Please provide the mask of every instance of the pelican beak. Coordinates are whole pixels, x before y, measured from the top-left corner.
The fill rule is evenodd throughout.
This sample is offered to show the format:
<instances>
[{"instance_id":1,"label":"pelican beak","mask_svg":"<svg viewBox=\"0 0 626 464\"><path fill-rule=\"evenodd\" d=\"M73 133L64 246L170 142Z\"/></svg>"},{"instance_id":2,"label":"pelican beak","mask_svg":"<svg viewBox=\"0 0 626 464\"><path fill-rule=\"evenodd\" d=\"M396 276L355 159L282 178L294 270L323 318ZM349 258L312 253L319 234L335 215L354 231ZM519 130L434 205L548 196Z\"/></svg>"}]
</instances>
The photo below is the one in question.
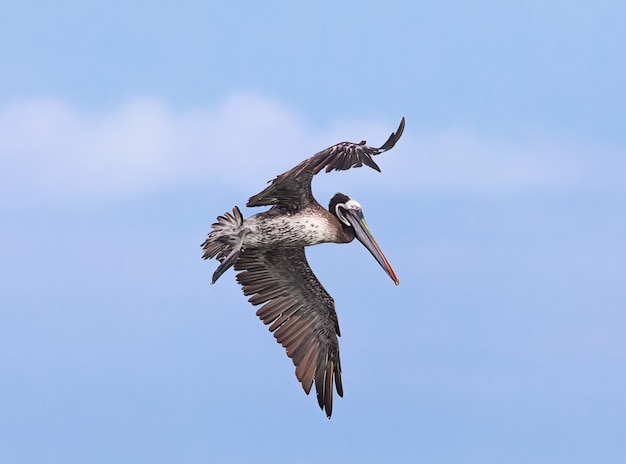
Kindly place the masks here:
<instances>
[{"instance_id":1,"label":"pelican beak","mask_svg":"<svg viewBox=\"0 0 626 464\"><path fill-rule=\"evenodd\" d=\"M364 245L394 282L397 285L399 285L399 281L395 273L374 238L365 220L361 209L351 209L353 208L344 210L346 218L354 228L356 234L356 238Z\"/></svg>"}]
</instances>

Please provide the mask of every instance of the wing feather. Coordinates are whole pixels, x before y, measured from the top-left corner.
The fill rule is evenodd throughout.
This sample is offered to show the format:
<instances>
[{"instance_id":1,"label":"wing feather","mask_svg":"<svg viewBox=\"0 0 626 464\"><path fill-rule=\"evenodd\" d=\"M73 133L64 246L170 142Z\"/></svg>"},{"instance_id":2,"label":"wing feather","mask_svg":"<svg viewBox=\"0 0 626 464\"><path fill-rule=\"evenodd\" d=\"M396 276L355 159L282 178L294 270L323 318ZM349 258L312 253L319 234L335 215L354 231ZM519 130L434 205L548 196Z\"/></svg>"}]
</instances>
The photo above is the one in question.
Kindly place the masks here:
<instances>
[{"instance_id":1,"label":"wing feather","mask_svg":"<svg viewBox=\"0 0 626 464\"><path fill-rule=\"evenodd\" d=\"M280 297L270 301L258 310L256 314L266 325L271 323L277 318L285 311L288 300L284 297Z\"/></svg>"},{"instance_id":2,"label":"wing feather","mask_svg":"<svg viewBox=\"0 0 626 464\"><path fill-rule=\"evenodd\" d=\"M280 313L269 328L269 332L274 332L278 329L287 324L289 324L289 319L299 310L299 306L296 302L292 302L288 307L286 307L284 311Z\"/></svg>"},{"instance_id":3,"label":"wing feather","mask_svg":"<svg viewBox=\"0 0 626 464\"><path fill-rule=\"evenodd\" d=\"M244 294L250 296L249 301L256 305L264 304L257 312L258 317L266 324L271 324L269 328L278 342L283 346L296 367L295 373L307 395L315 382L319 406L326 412L328 417L332 415L333 384L339 395L343 396L339 358L338 323L333 300L312 272L305 257L304 248L278 248L269 250L263 249L248 249L243 252L234 266L238 272L237 279L242 286Z\"/></svg>"},{"instance_id":4,"label":"wing feather","mask_svg":"<svg viewBox=\"0 0 626 464\"><path fill-rule=\"evenodd\" d=\"M316 364L313 362L315 358L316 351L314 347L310 347L306 352L304 356L299 363L296 369L296 376L301 383L306 393L309 394L314 379L315 373Z\"/></svg>"},{"instance_id":5,"label":"wing feather","mask_svg":"<svg viewBox=\"0 0 626 464\"><path fill-rule=\"evenodd\" d=\"M402 135L406 120L402 118L398 129L390 135L386 142L380 147L367 146L365 140L359 143L347 142L342 142L321 151L297 165L292 169L276 177L266 189L248 199L247 207L264 206L274 206L289 211L294 211L316 202L312 196L311 185L312 177L324 169L326 173L335 170L345 170L355 167L360 167L364 164L379 172L381 170L371 157L380 154L393 148Z\"/></svg>"}]
</instances>

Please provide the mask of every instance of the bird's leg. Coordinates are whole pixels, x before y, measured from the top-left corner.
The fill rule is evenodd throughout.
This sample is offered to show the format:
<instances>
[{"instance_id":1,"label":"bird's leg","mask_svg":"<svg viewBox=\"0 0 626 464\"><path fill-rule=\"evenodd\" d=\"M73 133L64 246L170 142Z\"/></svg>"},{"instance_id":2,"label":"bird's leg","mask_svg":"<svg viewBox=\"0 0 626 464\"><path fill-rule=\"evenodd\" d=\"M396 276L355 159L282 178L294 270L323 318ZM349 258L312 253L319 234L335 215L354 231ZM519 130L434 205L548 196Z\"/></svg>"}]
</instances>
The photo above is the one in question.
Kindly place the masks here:
<instances>
[{"instance_id":1,"label":"bird's leg","mask_svg":"<svg viewBox=\"0 0 626 464\"><path fill-rule=\"evenodd\" d=\"M241 229L238 235L238 239L237 243L232 250L221 263L213 274L212 279L212 284L214 284L224 272L234 264L243 250L242 246L246 235L247 235L247 229Z\"/></svg>"}]
</instances>

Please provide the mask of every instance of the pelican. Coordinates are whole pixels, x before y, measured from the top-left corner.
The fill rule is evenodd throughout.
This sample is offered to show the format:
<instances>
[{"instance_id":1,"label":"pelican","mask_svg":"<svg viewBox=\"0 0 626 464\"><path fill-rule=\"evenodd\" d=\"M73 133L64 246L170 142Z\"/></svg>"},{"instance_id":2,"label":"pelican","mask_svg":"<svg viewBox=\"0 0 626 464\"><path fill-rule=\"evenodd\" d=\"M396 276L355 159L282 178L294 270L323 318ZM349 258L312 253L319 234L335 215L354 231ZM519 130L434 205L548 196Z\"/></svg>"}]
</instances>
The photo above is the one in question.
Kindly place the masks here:
<instances>
[{"instance_id":1,"label":"pelican","mask_svg":"<svg viewBox=\"0 0 626 464\"><path fill-rule=\"evenodd\" d=\"M403 117L398 128L379 148L367 146L365 141L358 143L342 142L321 151L271 181L268 187L248 200L246 207L270 206L270 209L244 219L238 207L218 217L202 246L204 259L216 258L220 263L212 277L212 284L231 266L238 272L236 278L252 305L264 305L255 313L269 328L295 365L295 374L308 396L314 382L318 403L329 419L332 415L334 383L338 396L343 397L338 337L340 333L334 301L313 273L305 257L304 247L324 243L349 243L355 238L365 246L397 286L399 280L376 242L365 221L361 206L358 202L341 193L334 194L327 211L312 196L311 184L313 176L321 171L343 170L364 165L381 171L371 157L392 149L403 133L405 122Z\"/></svg>"}]
</instances>

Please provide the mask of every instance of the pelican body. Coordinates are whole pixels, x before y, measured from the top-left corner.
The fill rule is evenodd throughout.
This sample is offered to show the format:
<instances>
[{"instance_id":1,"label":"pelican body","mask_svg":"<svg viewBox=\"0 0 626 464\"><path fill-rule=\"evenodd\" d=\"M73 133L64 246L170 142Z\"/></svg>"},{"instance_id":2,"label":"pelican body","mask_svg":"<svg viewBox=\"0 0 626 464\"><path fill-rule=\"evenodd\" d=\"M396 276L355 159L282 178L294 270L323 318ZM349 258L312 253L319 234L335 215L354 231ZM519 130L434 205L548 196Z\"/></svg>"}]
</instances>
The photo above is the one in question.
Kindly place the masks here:
<instances>
[{"instance_id":1,"label":"pelican body","mask_svg":"<svg viewBox=\"0 0 626 464\"><path fill-rule=\"evenodd\" d=\"M334 301L313 273L306 259L304 247L324 243L348 243L356 238L367 248L397 286L399 281L365 222L361 204L341 193L334 195L326 209L317 202L311 193L311 182L314 175L321 171L342 170L366 165L380 172L372 157L392 148L402 135L405 121L403 117L398 128L380 148L367 146L365 140L359 143L343 142L328 148L302 162L292 169L276 177L266 189L250 198L246 206L272 206L269 210L244 219L238 207L218 218L207 238L202 244L204 259L216 258L220 263L212 277L212 284L231 266L239 272L236 277L250 303L263 306L256 313L284 348L296 367L296 375L307 395L315 382L318 404L330 419L332 414L334 385L339 396L343 396L338 337L340 333Z\"/></svg>"}]
</instances>

